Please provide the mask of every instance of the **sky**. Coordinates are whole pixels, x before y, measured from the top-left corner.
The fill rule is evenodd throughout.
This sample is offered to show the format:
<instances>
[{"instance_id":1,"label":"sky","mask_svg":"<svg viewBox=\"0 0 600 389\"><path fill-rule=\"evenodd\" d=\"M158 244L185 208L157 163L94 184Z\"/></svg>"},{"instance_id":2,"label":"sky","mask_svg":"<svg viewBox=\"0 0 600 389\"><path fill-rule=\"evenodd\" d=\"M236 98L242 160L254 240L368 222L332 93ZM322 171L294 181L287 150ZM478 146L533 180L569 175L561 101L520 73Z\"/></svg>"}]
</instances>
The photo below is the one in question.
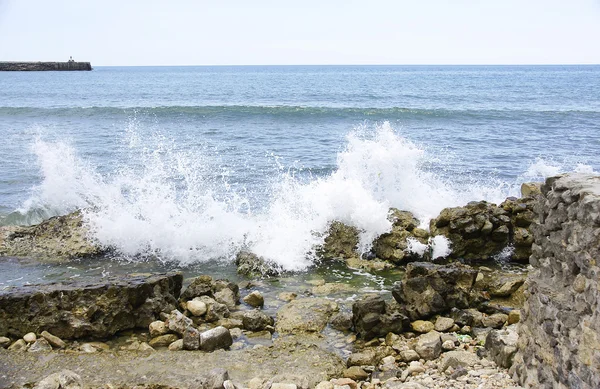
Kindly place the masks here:
<instances>
[{"instance_id":1,"label":"sky","mask_svg":"<svg viewBox=\"0 0 600 389\"><path fill-rule=\"evenodd\" d=\"M93 66L112 65L247 65L324 64L600 64L600 0L309 0L297 1L275 0L101 0L0 0L0 61L61 61L73 56L74 60L91 61Z\"/></svg>"}]
</instances>

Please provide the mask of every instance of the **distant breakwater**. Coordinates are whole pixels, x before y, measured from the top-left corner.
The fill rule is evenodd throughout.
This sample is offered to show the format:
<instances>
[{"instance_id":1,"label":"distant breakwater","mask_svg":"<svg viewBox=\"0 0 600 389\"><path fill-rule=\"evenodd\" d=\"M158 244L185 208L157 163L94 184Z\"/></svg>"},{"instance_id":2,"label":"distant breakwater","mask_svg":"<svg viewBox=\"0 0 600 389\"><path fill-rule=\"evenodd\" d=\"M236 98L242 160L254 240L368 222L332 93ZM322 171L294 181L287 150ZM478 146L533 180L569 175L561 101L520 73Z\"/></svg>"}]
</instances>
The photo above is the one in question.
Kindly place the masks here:
<instances>
[{"instance_id":1,"label":"distant breakwater","mask_svg":"<svg viewBox=\"0 0 600 389\"><path fill-rule=\"evenodd\" d=\"M80 62L69 61L65 62L0 62L0 71L88 71L92 70L91 63L89 62Z\"/></svg>"}]
</instances>

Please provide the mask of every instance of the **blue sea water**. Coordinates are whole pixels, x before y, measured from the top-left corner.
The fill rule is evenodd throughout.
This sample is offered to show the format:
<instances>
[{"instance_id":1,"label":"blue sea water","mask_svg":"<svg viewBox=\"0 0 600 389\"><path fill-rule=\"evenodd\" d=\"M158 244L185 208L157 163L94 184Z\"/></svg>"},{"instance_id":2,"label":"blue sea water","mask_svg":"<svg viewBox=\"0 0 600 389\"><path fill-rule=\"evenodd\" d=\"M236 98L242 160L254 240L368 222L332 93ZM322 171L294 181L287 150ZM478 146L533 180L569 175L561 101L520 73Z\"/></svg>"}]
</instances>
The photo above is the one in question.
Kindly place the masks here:
<instances>
[{"instance_id":1,"label":"blue sea water","mask_svg":"<svg viewBox=\"0 0 600 389\"><path fill-rule=\"evenodd\" d=\"M231 257L240 247L247 247L294 270L310 263L308 253L320 240L329 220L341 220L361 228L361 247L390 227L385 215L391 206L412 211L425 224L443 208L481 199L498 202L510 195L517 195L520 183L567 171L600 171L600 66L248 66L240 67L97 67L91 72L0 72L0 225L34 223L48 217L84 207L95 238L129 256L149 253L184 263Z\"/></svg>"}]
</instances>

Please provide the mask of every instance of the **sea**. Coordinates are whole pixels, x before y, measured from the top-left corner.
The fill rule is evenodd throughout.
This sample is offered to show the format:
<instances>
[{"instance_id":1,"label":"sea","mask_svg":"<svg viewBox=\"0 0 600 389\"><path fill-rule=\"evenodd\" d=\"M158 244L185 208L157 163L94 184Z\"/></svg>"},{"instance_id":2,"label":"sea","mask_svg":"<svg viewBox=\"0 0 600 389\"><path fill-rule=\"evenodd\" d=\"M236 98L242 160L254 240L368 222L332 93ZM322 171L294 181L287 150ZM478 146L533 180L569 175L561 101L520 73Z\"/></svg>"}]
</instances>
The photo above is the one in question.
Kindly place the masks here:
<instances>
[{"instance_id":1,"label":"sea","mask_svg":"<svg viewBox=\"0 0 600 389\"><path fill-rule=\"evenodd\" d=\"M0 72L0 226L32 224L82 208L93 240L112 249L121 260L131 263L154 263L201 267L212 263L231 264L238 250L247 249L292 271L304 271L315 263L314 248L322 242L330 222L335 219L360 228L360 251L367 252L373 239L390 230L389 207L412 211L424 227L444 208L481 200L498 203L510 196L519 196L520 184L571 171L592 173L600 171L600 66L227 66L185 67L96 67L90 72Z\"/></svg>"}]
</instances>

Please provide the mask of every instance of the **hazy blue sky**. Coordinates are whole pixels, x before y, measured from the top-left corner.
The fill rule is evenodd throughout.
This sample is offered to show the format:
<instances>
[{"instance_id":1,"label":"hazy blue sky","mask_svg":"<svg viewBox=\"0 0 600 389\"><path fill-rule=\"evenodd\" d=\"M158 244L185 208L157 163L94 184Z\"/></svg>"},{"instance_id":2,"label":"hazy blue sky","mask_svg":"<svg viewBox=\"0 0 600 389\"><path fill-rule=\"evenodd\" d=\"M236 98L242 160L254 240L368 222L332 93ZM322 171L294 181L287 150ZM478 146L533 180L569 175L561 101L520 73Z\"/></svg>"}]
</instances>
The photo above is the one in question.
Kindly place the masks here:
<instances>
[{"instance_id":1,"label":"hazy blue sky","mask_svg":"<svg viewBox=\"0 0 600 389\"><path fill-rule=\"evenodd\" d=\"M507 64L600 63L600 0L330 0L287 1L283 0L163 0L80 0L0 0L0 60L66 60L71 55L77 60L91 61L95 65L199 65L274 64Z\"/></svg>"}]
</instances>

